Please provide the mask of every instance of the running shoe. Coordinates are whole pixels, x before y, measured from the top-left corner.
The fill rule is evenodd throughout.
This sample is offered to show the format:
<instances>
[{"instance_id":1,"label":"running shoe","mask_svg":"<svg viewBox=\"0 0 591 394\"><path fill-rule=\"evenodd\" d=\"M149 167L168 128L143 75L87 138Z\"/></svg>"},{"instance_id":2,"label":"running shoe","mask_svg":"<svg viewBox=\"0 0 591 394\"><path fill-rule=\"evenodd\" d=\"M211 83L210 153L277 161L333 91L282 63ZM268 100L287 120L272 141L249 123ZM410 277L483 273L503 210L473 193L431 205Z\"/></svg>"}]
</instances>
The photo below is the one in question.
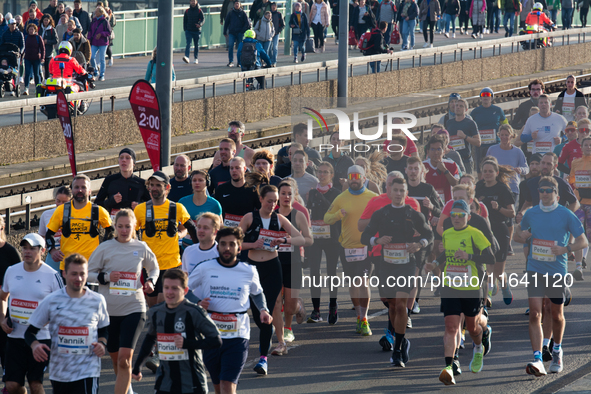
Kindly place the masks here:
<instances>
[{"instance_id":1,"label":"running shoe","mask_svg":"<svg viewBox=\"0 0 591 394\"><path fill-rule=\"evenodd\" d=\"M557 352L553 350L552 353L552 362L549 368L550 373L558 373L562 372L563 368L563 353L562 346L558 352Z\"/></svg>"},{"instance_id":2,"label":"running shoe","mask_svg":"<svg viewBox=\"0 0 591 394\"><path fill-rule=\"evenodd\" d=\"M153 357L149 357L145 363L145 367L152 371L152 373L156 373L157 370L160 365L160 361L158 355L155 354Z\"/></svg>"},{"instance_id":3,"label":"running shoe","mask_svg":"<svg viewBox=\"0 0 591 394\"><path fill-rule=\"evenodd\" d=\"M462 334L459 348L461 349L465 349L465 336L463 335Z\"/></svg>"},{"instance_id":4,"label":"running shoe","mask_svg":"<svg viewBox=\"0 0 591 394\"><path fill-rule=\"evenodd\" d=\"M492 308L492 302L491 298L487 297L485 302L485 306L488 308Z\"/></svg>"},{"instance_id":5,"label":"running shoe","mask_svg":"<svg viewBox=\"0 0 591 394\"><path fill-rule=\"evenodd\" d=\"M294 341L295 339L295 337L291 329L287 328L285 328L284 331L284 341L288 343L290 343Z\"/></svg>"},{"instance_id":6,"label":"running shoe","mask_svg":"<svg viewBox=\"0 0 591 394\"><path fill-rule=\"evenodd\" d=\"M552 361L552 352L550 352L548 346L543 346L542 355L542 359L545 363L546 362Z\"/></svg>"},{"instance_id":7,"label":"running shoe","mask_svg":"<svg viewBox=\"0 0 591 394\"><path fill-rule=\"evenodd\" d=\"M296 320L297 324L302 324L304 321L307 314L305 308L303 300L300 298L298 298L298 310L296 313Z\"/></svg>"},{"instance_id":8,"label":"running shoe","mask_svg":"<svg viewBox=\"0 0 591 394\"><path fill-rule=\"evenodd\" d=\"M401 346L402 360L406 364L409 360L410 342L407 338L404 338L403 342Z\"/></svg>"},{"instance_id":9,"label":"running shoe","mask_svg":"<svg viewBox=\"0 0 591 394\"><path fill-rule=\"evenodd\" d=\"M254 368L254 371L261 375L267 375L268 365L267 361L266 359L261 357L259 361Z\"/></svg>"},{"instance_id":10,"label":"running shoe","mask_svg":"<svg viewBox=\"0 0 591 394\"><path fill-rule=\"evenodd\" d=\"M510 305L512 303L513 299L513 295L510 289L509 285L506 286L508 287L502 289L503 300L506 305Z\"/></svg>"},{"instance_id":11,"label":"running shoe","mask_svg":"<svg viewBox=\"0 0 591 394\"><path fill-rule=\"evenodd\" d=\"M490 351L492 346L491 339L492 333L492 329L489 324L488 326L487 324L487 329L484 333L483 331L482 339L482 343L484 350L483 355L486 356Z\"/></svg>"},{"instance_id":12,"label":"running shoe","mask_svg":"<svg viewBox=\"0 0 591 394\"><path fill-rule=\"evenodd\" d=\"M483 352L480 352L476 351L476 348L474 348L473 353L473 358L469 365L471 372L475 373L479 373L482 369L483 365L483 356L484 356Z\"/></svg>"},{"instance_id":13,"label":"running shoe","mask_svg":"<svg viewBox=\"0 0 591 394\"><path fill-rule=\"evenodd\" d=\"M379 343L382 348L383 351L392 351L393 349L393 344L394 340L392 335L390 331L389 330L385 330L385 335L380 338Z\"/></svg>"},{"instance_id":14,"label":"running shoe","mask_svg":"<svg viewBox=\"0 0 591 394\"><path fill-rule=\"evenodd\" d=\"M414 301L413 307L411 311L414 314L419 314L420 312L420 307L418 302L416 301Z\"/></svg>"},{"instance_id":15,"label":"running shoe","mask_svg":"<svg viewBox=\"0 0 591 394\"><path fill-rule=\"evenodd\" d=\"M498 280L496 279L494 279L492 284L490 285L490 289L493 290L489 292L489 295L494 296L496 296L498 293L499 288L498 284Z\"/></svg>"},{"instance_id":16,"label":"running shoe","mask_svg":"<svg viewBox=\"0 0 591 394\"><path fill-rule=\"evenodd\" d=\"M452 366L453 374L454 376L461 375L462 373L459 359L455 358L453 361Z\"/></svg>"},{"instance_id":17,"label":"running shoe","mask_svg":"<svg viewBox=\"0 0 591 394\"><path fill-rule=\"evenodd\" d=\"M410 316L408 316L407 319L407 323L406 327L408 328L412 328L413 327L412 324L412 320Z\"/></svg>"},{"instance_id":18,"label":"running shoe","mask_svg":"<svg viewBox=\"0 0 591 394\"><path fill-rule=\"evenodd\" d=\"M399 350L394 350L391 357L390 361L393 366L398 367L405 368L405 364L403 361L402 356L402 352Z\"/></svg>"},{"instance_id":19,"label":"running shoe","mask_svg":"<svg viewBox=\"0 0 591 394\"><path fill-rule=\"evenodd\" d=\"M508 248L508 253L507 251L508 256L514 256L515 254L513 249L511 243L509 243Z\"/></svg>"},{"instance_id":20,"label":"running shoe","mask_svg":"<svg viewBox=\"0 0 591 394\"><path fill-rule=\"evenodd\" d=\"M486 306L482 308L482 312L483 316L484 316L488 319L489 314L488 313L487 307Z\"/></svg>"},{"instance_id":21,"label":"running shoe","mask_svg":"<svg viewBox=\"0 0 591 394\"><path fill-rule=\"evenodd\" d=\"M530 309L528 309L530 308L526 309L525 314L527 317L529 314Z\"/></svg>"},{"instance_id":22,"label":"running shoe","mask_svg":"<svg viewBox=\"0 0 591 394\"><path fill-rule=\"evenodd\" d=\"M579 281L583 281L584 279L582 271L583 270L575 269L572 274L575 280Z\"/></svg>"},{"instance_id":23,"label":"running shoe","mask_svg":"<svg viewBox=\"0 0 591 394\"><path fill-rule=\"evenodd\" d=\"M566 293L565 298L564 307L568 306L571 303L572 299L572 293L570 289L570 287L566 287Z\"/></svg>"},{"instance_id":24,"label":"running shoe","mask_svg":"<svg viewBox=\"0 0 591 394\"><path fill-rule=\"evenodd\" d=\"M333 325L337 323L338 321L338 317L337 308L336 304L334 307L330 307L329 310L329 315L328 320L329 324Z\"/></svg>"},{"instance_id":25,"label":"running shoe","mask_svg":"<svg viewBox=\"0 0 591 394\"><path fill-rule=\"evenodd\" d=\"M526 368L526 372L531 375L535 375L536 377L540 377L545 375L547 374L543 364L542 360L534 360L536 361L527 364Z\"/></svg>"},{"instance_id":26,"label":"running shoe","mask_svg":"<svg viewBox=\"0 0 591 394\"><path fill-rule=\"evenodd\" d=\"M288 353L288 349L285 342L280 342L271 353L273 355L280 356L289 354Z\"/></svg>"},{"instance_id":27,"label":"running shoe","mask_svg":"<svg viewBox=\"0 0 591 394\"><path fill-rule=\"evenodd\" d=\"M442 382L446 385L452 385L456 384L453 373L453 369L451 365L444 367L439 376L439 380Z\"/></svg>"},{"instance_id":28,"label":"running shoe","mask_svg":"<svg viewBox=\"0 0 591 394\"><path fill-rule=\"evenodd\" d=\"M359 317L357 319L356 333L359 334L361 333L361 321Z\"/></svg>"},{"instance_id":29,"label":"running shoe","mask_svg":"<svg viewBox=\"0 0 591 394\"><path fill-rule=\"evenodd\" d=\"M187 56L183 56L182 60L186 63L188 64L190 61L190 60Z\"/></svg>"},{"instance_id":30,"label":"running shoe","mask_svg":"<svg viewBox=\"0 0 591 394\"><path fill-rule=\"evenodd\" d=\"M313 311L307 321L307 323L317 323L323 321L322 316L321 318L320 312L315 310L316 311Z\"/></svg>"},{"instance_id":31,"label":"running shoe","mask_svg":"<svg viewBox=\"0 0 591 394\"><path fill-rule=\"evenodd\" d=\"M370 328L369 323L367 320L363 320L360 324L360 334L363 336L371 336L372 334L372 332Z\"/></svg>"}]
</instances>

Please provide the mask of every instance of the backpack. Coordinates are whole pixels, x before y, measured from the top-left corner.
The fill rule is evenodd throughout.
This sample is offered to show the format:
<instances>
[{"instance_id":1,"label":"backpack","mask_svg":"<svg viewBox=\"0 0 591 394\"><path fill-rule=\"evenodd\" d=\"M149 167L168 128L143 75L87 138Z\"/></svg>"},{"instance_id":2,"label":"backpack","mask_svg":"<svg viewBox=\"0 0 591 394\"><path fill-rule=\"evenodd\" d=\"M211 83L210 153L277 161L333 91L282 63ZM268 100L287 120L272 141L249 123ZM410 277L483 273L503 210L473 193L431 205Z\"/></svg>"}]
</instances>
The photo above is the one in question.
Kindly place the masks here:
<instances>
[{"instance_id":1,"label":"backpack","mask_svg":"<svg viewBox=\"0 0 591 394\"><path fill-rule=\"evenodd\" d=\"M146 201L146 209L145 226L144 233L149 237L155 237L157 230L155 220L162 221L167 221L167 227L166 232L168 237L173 238L178 231L178 227L176 221L177 212L176 207L176 203L172 201L169 201L169 211L167 219L155 219L153 204L152 200Z\"/></svg>"},{"instance_id":2,"label":"backpack","mask_svg":"<svg viewBox=\"0 0 591 394\"><path fill-rule=\"evenodd\" d=\"M371 45L372 36L375 34L381 34L381 32L375 32L373 31L378 29L372 29L372 31L364 33L360 38L360 40L358 46L359 47L365 56L368 53L365 53L373 47L372 43Z\"/></svg>"},{"instance_id":3,"label":"backpack","mask_svg":"<svg viewBox=\"0 0 591 394\"><path fill-rule=\"evenodd\" d=\"M99 222L99 208L97 204L92 204L91 213L91 218L87 219L75 218L76 220L85 221L90 221L90 227L88 232L78 232L75 234L89 234L91 238L96 238L99 234L98 228ZM71 216L72 202L64 204L62 224L62 236L68 238L72 235L71 226Z\"/></svg>"},{"instance_id":4,"label":"backpack","mask_svg":"<svg viewBox=\"0 0 591 394\"><path fill-rule=\"evenodd\" d=\"M243 46L242 49L240 62L241 66L246 67L251 67L255 66L258 56L257 50L255 42L243 42Z\"/></svg>"}]
</instances>

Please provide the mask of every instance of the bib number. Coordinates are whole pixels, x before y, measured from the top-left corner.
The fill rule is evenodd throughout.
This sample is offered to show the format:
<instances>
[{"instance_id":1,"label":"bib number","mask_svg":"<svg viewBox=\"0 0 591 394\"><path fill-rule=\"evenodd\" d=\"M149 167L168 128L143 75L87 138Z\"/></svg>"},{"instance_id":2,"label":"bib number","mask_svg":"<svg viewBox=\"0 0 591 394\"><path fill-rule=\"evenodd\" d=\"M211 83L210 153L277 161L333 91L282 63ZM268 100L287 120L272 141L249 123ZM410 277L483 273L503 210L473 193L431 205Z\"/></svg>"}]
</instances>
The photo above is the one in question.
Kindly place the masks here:
<instances>
[{"instance_id":1,"label":"bib number","mask_svg":"<svg viewBox=\"0 0 591 394\"><path fill-rule=\"evenodd\" d=\"M445 191L442 189L436 189L436 191L438 194L442 202L445 203L446 201L445 195Z\"/></svg>"},{"instance_id":2,"label":"bib number","mask_svg":"<svg viewBox=\"0 0 591 394\"><path fill-rule=\"evenodd\" d=\"M11 299L10 306L10 316L13 321L24 326L29 325L28 321L31 316L38 305L38 302L33 301L29 301L17 299Z\"/></svg>"},{"instance_id":3,"label":"bib number","mask_svg":"<svg viewBox=\"0 0 591 394\"><path fill-rule=\"evenodd\" d=\"M117 212L121 211L118 209L112 209L110 212L110 216L113 223L115 222L115 219Z\"/></svg>"},{"instance_id":4,"label":"bib number","mask_svg":"<svg viewBox=\"0 0 591 394\"><path fill-rule=\"evenodd\" d=\"M450 136L450 145L455 151L462 150L466 148L464 140L458 136Z\"/></svg>"},{"instance_id":5,"label":"bib number","mask_svg":"<svg viewBox=\"0 0 591 394\"><path fill-rule=\"evenodd\" d=\"M160 360L167 361L175 361L188 360L189 358L187 350L177 348L175 344L174 339L178 336L182 336L179 333L175 334L171 334L157 333L158 350L159 354Z\"/></svg>"},{"instance_id":6,"label":"bib number","mask_svg":"<svg viewBox=\"0 0 591 394\"><path fill-rule=\"evenodd\" d=\"M61 354L86 355L90 354L91 350L91 342L90 331L88 327L64 327L60 326L58 330L58 352Z\"/></svg>"},{"instance_id":7,"label":"bib number","mask_svg":"<svg viewBox=\"0 0 591 394\"><path fill-rule=\"evenodd\" d=\"M238 215L226 214L224 218L224 226L229 227L238 227L240 222L243 217Z\"/></svg>"},{"instance_id":8,"label":"bib number","mask_svg":"<svg viewBox=\"0 0 591 394\"><path fill-rule=\"evenodd\" d=\"M568 102L570 103L564 102L563 101L562 111L562 115L565 116L572 116L572 113L573 115L575 109L575 105L574 102Z\"/></svg>"},{"instance_id":9,"label":"bib number","mask_svg":"<svg viewBox=\"0 0 591 394\"><path fill-rule=\"evenodd\" d=\"M312 230L313 238L316 239L329 239L330 237L330 226L326 224L323 220L312 220Z\"/></svg>"},{"instance_id":10,"label":"bib number","mask_svg":"<svg viewBox=\"0 0 591 394\"><path fill-rule=\"evenodd\" d=\"M494 144L497 142L496 134L496 130L494 129L491 129L487 130L480 130L481 142L483 145L487 145Z\"/></svg>"},{"instance_id":11,"label":"bib number","mask_svg":"<svg viewBox=\"0 0 591 394\"><path fill-rule=\"evenodd\" d=\"M120 280L114 283L110 282L109 292L113 295L130 296L135 294L137 290L137 274L130 272L120 272Z\"/></svg>"},{"instance_id":12,"label":"bib number","mask_svg":"<svg viewBox=\"0 0 591 394\"><path fill-rule=\"evenodd\" d=\"M220 333L222 338L237 338L239 332L240 326L240 322L236 314L229 314L211 313L210 316Z\"/></svg>"},{"instance_id":13,"label":"bib number","mask_svg":"<svg viewBox=\"0 0 591 394\"><path fill-rule=\"evenodd\" d=\"M408 245L405 243L390 243L383 246L383 258L386 263L395 264L405 264L409 263L409 254L406 249Z\"/></svg>"},{"instance_id":14,"label":"bib number","mask_svg":"<svg viewBox=\"0 0 591 394\"><path fill-rule=\"evenodd\" d=\"M557 245L557 241L552 241L536 239L533 239L532 244L532 258L538 261L549 262L556 261L556 255L553 254L551 250L552 247Z\"/></svg>"},{"instance_id":15,"label":"bib number","mask_svg":"<svg viewBox=\"0 0 591 394\"><path fill-rule=\"evenodd\" d=\"M277 247L272 247L271 244L272 241L277 238L282 238L286 236L286 232L275 231L271 230L261 229L259 232L259 239L264 239L264 246L258 250L263 250L273 252L277 250ZM281 250L284 251L290 251L288 250ZM281 245L284 246L286 245Z\"/></svg>"},{"instance_id":16,"label":"bib number","mask_svg":"<svg viewBox=\"0 0 591 394\"><path fill-rule=\"evenodd\" d=\"M575 184L576 188L591 188L591 175L589 175L589 171L583 170L579 170L581 171L575 171Z\"/></svg>"},{"instance_id":17,"label":"bib number","mask_svg":"<svg viewBox=\"0 0 591 394\"><path fill-rule=\"evenodd\" d=\"M547 153L552 152L552 146L553 146L552 142L537 142L535 143L534 144L534 149L533 153Z\"/></svg>"},{"instance_id":18,"label":"bib number","mask_svg":"<svg viewBox=\"0 0 591 394\"><path fill-rule=\"evenodd\" d=\"M364 248L345 248L345 257L347 262L349 262L364 261L367 257L367 246L362 247Z\"/></svg>"},{"instance_id":19,"label":"bib number","mask_svg":"<svg viewBox=\"0 0 591 394\"><path fill-rule=\"evenodd\" d=\"M466 288L470 287L470 279L472 276L472 267L468 265L448 265L446 269L446 275L449 279L449 286L456 288ZM455 278L460 278L454 280Z\"/></svg>"}]
</instances>

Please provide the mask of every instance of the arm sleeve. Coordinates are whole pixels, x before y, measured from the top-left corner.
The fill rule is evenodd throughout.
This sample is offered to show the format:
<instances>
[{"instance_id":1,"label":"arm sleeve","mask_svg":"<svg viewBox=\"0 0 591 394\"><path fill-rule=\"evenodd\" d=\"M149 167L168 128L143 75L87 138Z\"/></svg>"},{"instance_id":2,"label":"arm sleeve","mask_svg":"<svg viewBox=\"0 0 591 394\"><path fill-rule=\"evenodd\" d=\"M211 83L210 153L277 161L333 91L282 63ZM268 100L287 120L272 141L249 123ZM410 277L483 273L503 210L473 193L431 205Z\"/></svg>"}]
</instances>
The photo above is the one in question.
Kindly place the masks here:
<instances>
[{"instance_id":1,"label":"arm sleeve","mask_svg":"<svg viewBox=\"0 0 591 394\"><path fill-rule=\"evenodd\" d=\"M364 230L361 236L360 242L364 245L371 246L371 238L375 237L379 232L379 222L378 224L379 219L378 210L372 216L367 226Z\"/></svg>"},{"instance_id":2,"label":"arm sleeve","mask_svg":"<svg viewBox=\"0 0 591 394\"><path fill-rule=\"evenodd\" d=\"M252 300L253 300L255 305L259 311L264 309L268 311L266 300L264 293L260 293L252 296Z\"/></svg>"},{"instance_id":3,"label":"arm sleeve","mask_svg":"<svg viewBox=\"0 0 591 394\"><path fill-rule=\"evenodd\" d=\"M473 261L478 265L490 264L494 264L495 262L495 257L492 252L490 247L485 248L480 254L474 254L473 257Z\"/></svg>"},{"instance_id":4,"label":"arm sleeve","mask_svg":"<svg viewBox=\"0 0 591 394\"><path fill-rule=\"evenodd\" d=\"M194 244L198 243L197 235L196 231L196 227L192 220L187 220L183 225L187 230Z\"/></svg>"},{"instance_id":5,"label":"arm sleeve","mask_svg":"<svg viewBox=\"0 0 591 394\"><path fill-rule=\"evenodd\" d=\"M24 339L26 343L29 347L37 340L36 335L40 330L40 329L32 325L29 325L24 335Z\"/></svg>"},{"instance_id":6,"label":"arm sleeve","mask_svg":"<svg viewBox=\"0 0 591 394\"><path fill-rule=\"evenodd\" d=\"M94 202L98 205L103 207L109 211L112 207L113 203L112 199L108 195L108 188L111 181L108 176L103 182L96 197Z\"/></svg>"},{"instance_id":7,"label":"arm sleeve","mask_svg":"<svg viewBox=\"0 0 591 394\"><path fill-rule=\"evenodd\" d=\"M521 134L520 138L522 142L526 143L532 140L533 139L531 135L531 130L528 126L527 121Z\"/></svg>"},{"instance_id":8,"label":"arm sleeve","mask_svg":"<svg viewBox=\"0 0 591 394\"><path fill-rule=\"evenodd\" d=\"M48 229L45 235L45 239L47 248L48 251L54 248L56 243L54 237L53 237L55 233L51 230Z\"/></svg>"},{"instance_id":9,"label":"arm sleeve","mask_svg":"<svg viewBox=\"0 0 591 394\"><path fill-rule=\"evenodd\" d=\"M186 10L183 17L183 30L185 31L187 30L188 14L188 10Z\"/></svg>"},{"instance_id":10,"label":"arm sleeve","mask_svg":"<svg viewBox=\"0 0 591 394\"><path fill-rule=\"evenodd\" d=\"M433 206L432 212L434 216L439 217L441 215L444 205L439 195L433 187L432 186L431 194L429 198L434 207Z\"/></svg>"},{"instance_id":11,"label":"arm sleeve","mask_svg":"<svg viewBox=\"0 0 591 394\"><path fill-rule=\"evenodd\" d=\"M108 342L108 336L109 338L108 331L108 326L103 327L99 328L98 327L97 334L98 338L105 338Z\"/></svg>"}]
</instances>

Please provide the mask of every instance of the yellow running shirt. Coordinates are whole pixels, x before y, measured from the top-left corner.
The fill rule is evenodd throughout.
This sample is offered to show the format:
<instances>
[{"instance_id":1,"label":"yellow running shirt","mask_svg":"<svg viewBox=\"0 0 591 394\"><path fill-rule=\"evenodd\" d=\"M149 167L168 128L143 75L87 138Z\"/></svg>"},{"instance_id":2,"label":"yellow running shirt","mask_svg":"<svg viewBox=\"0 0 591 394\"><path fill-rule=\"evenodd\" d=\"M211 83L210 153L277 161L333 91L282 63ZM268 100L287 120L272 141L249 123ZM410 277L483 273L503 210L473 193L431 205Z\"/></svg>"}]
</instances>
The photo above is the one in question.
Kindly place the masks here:
<instances>
[{"instance_id":1,"label":"yellow running shirt","mask_svg":"<svg viewBox=\"0 0 591 394\"><path fill-rule=\"evenodd\" d=\"M362 233L358 231L358 222L369 201L378 195L366 188L364 192L358 195L353 195L347 190L343 192L335 198L329 209L325 214L324 219L325 223L331 225L341 220L341 233L339 240L343 248L364 248L365 246L360 241ZM346 215L343 217L340 209L345 209Z\"/></svg>"},{"instance_id":2,"label":"yellow running shirt","mask_svg":"<svg viewBox=\"0 0 591 394\"><path fill-rule=\"evenodd\" d=\"M580 204L587 205L591 205L591 156L583 156L583 157L573 160L571 164L571 169L569 178L569 182L573 188L576 196L579 200Z\"/></svg>"}]
</instances>

